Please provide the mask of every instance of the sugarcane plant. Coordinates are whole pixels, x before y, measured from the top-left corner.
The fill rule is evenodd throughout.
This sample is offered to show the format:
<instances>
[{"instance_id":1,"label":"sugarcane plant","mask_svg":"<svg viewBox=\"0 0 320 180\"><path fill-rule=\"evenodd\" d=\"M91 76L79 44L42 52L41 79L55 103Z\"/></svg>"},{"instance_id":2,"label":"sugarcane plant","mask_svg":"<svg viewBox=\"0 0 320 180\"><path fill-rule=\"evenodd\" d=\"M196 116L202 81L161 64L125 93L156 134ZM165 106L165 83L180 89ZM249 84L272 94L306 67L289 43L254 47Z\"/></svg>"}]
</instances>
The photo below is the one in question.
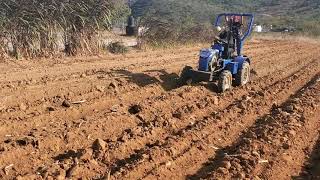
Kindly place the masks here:
<instances>
[{"instance_id":1,"label":"sugarcane plant","mask_svg":"<svg viewBox=\"0 0 320 180\"><path fill-rule=\"evenodd\" d=\"M75 55L81 53L96 53L101 47L100 39L98 39L100 32L111 29L113 22L126 17L129 11L125 0L36 0L1 0L0 5L0 52L2 56L11 55L17 58L22 56L27 57L32 57L52 55L60 52L61 46L67 55Z\"/></svg>"}]
</instances>

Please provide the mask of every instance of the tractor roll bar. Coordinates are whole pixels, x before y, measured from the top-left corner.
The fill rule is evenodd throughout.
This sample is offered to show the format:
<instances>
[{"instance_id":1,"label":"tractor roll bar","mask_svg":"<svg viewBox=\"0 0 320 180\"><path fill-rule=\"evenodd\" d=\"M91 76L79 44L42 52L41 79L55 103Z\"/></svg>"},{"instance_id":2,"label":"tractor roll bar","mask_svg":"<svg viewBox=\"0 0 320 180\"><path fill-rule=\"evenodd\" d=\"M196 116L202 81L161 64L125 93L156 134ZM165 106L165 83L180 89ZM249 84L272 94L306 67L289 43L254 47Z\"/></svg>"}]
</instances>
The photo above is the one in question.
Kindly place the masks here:
<instances>
[{"instance_id":1,"label":"tractor roll bar","mask_svg":"<svg viewBox=\"0 0 320 180\"><path fill-rule=\"evenodd\" d=\"M242 42L249 36L252 31L254 19L254 15L249 13L222 13L224 14L219 14L217 17L215 24L216 27L220 25L221 23L221 17L234 16L249 17L250 21L249 20L248 27L249 27L248 30L241 39L241 43Z\"/></svg>"}]
</instances>

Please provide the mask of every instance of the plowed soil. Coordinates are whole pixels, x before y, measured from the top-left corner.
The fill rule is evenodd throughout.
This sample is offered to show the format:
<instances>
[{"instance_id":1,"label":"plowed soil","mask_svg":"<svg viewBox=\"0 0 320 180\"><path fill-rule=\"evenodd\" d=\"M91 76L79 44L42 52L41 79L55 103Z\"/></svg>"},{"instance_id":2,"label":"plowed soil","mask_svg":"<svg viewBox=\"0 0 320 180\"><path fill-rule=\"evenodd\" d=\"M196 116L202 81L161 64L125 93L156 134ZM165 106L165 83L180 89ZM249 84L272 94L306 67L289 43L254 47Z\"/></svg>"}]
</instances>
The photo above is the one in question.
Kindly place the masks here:
<instances>
[{"instance_id":1,"label":"plowed soil","mask_svg":"<svg viewBox=\"0 0 320 180\"><path fill-rule=\"evenodd\" d=\"M177 80L179 73L186 64L196 67L200 45L161 50L133 51L124 55L109 55L105 57L77 58L54 60L9 61L0 63L0 179L163 179L293 179L320 179L319 135L320 123L320 43L303 41L289 40L255 39L246 44L245 53L251 58L252 78L250 83L242 87L234 87L231 91L221 94L217 93L215 85L211 83L202 83L189 86L177 87Z\"/></svg>"}]
</instances>

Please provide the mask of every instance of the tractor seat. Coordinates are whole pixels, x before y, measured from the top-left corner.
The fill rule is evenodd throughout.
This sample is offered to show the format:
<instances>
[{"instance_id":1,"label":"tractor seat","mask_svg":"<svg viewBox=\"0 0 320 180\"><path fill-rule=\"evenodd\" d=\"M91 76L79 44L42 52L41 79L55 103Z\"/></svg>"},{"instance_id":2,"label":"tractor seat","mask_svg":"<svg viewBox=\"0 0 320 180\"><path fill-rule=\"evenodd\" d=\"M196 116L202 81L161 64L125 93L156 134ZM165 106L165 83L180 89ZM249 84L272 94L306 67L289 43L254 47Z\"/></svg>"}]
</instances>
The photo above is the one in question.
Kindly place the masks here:
<instances>
[{"instance_id":1,"label":"tractor seat","mask_svg":"<svg viewBox=\"0 0 320 180\"><path fill-rule=\"evenodd\" d=\"M224 59L228 59L232 57L231 56L234 54L235 50L234 46L232 44L231 48L227 43L224 47L225 50L224 51L222 55L223 60Z\"/></svg>"}]
</instances>

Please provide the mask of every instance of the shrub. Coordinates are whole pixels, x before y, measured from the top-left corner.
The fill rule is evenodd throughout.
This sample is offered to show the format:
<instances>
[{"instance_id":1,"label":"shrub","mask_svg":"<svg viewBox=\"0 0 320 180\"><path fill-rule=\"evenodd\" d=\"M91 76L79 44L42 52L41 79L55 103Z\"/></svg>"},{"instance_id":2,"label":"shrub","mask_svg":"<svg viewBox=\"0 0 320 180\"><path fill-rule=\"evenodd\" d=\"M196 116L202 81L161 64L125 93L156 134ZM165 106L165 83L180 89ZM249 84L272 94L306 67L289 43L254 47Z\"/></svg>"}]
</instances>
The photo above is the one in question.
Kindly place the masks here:
<instances>
[{"instance_id":1,"label":"shrub","mask_svg":"<svg viewBox=\"0 0 320 180\"><path fill-rule=\"evenodd\" d=\"M128 48L121 42L113 42L109 44L107 48L109 51L110 52L116 54L123 54L128 52Z\"/></svg>"},{"instance_id":2,"label":"shrub","mask_svg":"<svg viewBox=\"0 0 320 180\"><path fill-rule=\"evenodd\" d=\"M320 4L318 0L311 0L307 2L299 3L302 6L292 6L292 10L283 10L283 7L287 5L285 2L280 2L272 0L215 0L135 0L135 4L132 6L134 15L138 17L139 25L145 27L148 29L141 38L143 42L155 45L159 45L177 43L184 43L190 41L210 41L213 39L214 33L212 26L216 14L224 12L259 12L267 7L277 8L276 9L278 16L274 16L268 15L268 10L265 14L257 13L255 15L255 23L267 26L273 25L274 29L282 29L290 27L299 31L296 33L302 33L310 36L319 36L320 32L319 21L319 12L316 7L320 7ZM301 13L304 15L297 15Z\"/></svg>"},{"instance_id":3,"label":"shrub","mask_svg":"<svg viewBox=\"0 0 320 180\"><path fill-rule=\"evenodd\" d=\"M171 44L174 42L183 43L193 41L211 41L214 36L213 27L209 22L213 22L214 14L214 9L217 9L217 7L209 6L208 8L208 3L200 0L179 0L181 1L173 0L153 0L151 5L148 9L144 15L140 20L140 26L146 27L147 31L143 34L142 39L144 41L155 45L164 44Z\"/></svg>"},{"instance_id":4,"label":"shrub","mask_svg":"<svg viewBox=\"0 0 320 180\"><path fill-rule=\"evenodd\" d=\"M320 28L319 21L313 20L309 20L311 21L305 21L300 24L298 28L303 32L303 34L307 35L308 36L320 36Z\"/></svg>"}]
</instances>

